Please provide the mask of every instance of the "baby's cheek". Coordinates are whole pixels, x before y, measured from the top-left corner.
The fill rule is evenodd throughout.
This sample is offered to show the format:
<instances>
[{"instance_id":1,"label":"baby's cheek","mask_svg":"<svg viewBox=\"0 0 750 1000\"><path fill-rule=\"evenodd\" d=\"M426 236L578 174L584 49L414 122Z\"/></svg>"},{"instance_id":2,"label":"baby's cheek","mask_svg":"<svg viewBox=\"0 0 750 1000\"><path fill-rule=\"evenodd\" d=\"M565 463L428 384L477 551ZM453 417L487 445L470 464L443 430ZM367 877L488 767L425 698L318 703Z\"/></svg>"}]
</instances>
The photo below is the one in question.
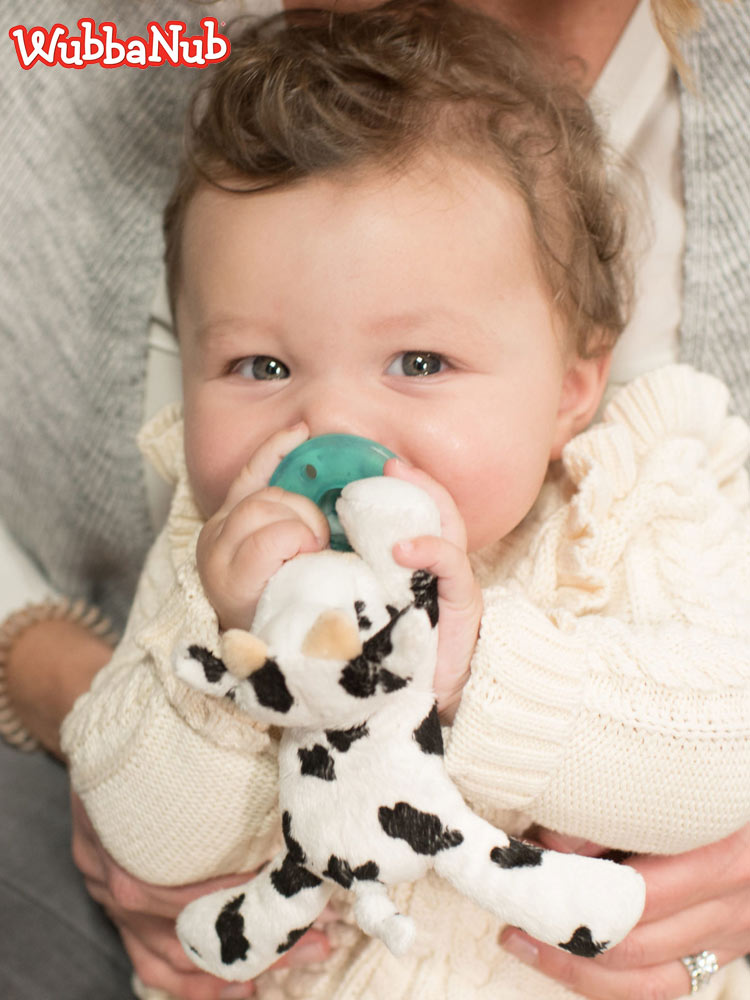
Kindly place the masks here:
<instances>
[{"instance_id":1,"label":"baby's cheek","mask_svg":"<svg viewBox=\"0 0 750 1000\"><path fill-rule=\"evenodd\" d=\"M204 518L210 517L221 507L233 477L227 467L226 457L216 443L198 436L187 437L185 447L188 478L197 505Z\"/></svg>"},{"instance_id":2,"label":"baby's cheek","mask_svg":"<svg viewBox=\"0 0 750 1000\"><path fill-rule=\"evenodd\" d=\"M456 499L457 505L464 519L467 533L469 551L474 552L507 536L528 514L537 498L546 472L546 464L530 468L487 467L482 475L478 470L469 490Z\"/></svg>"}]
</instances>

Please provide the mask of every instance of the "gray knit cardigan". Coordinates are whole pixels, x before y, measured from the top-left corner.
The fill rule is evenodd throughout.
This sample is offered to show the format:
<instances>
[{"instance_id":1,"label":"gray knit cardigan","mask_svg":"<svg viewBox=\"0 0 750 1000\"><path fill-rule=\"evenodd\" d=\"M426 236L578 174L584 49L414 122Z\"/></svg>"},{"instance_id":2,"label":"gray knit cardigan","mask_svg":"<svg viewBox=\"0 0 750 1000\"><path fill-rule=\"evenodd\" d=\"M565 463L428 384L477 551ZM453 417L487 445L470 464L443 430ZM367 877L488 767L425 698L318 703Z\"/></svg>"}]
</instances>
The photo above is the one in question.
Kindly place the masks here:
<instances>
[{"instance_id":1,"label":"gray knit cardigan","mask_svg":"<svg viewBox=\"0 0 750 1000\"><path fill-rule=\"evenodd\" d=\"M92 13L90 0L36 0L33 6L14 0L16 19L4 24L0 45L1 171L4 178L0 198L0 510L13 534L60 592L99 604L121 627L152 535L135 435L143 412L148 320L161 254L160 211L168 193L179 148L182 116L187 92L200 70L178 69L20 68L6 31L14 23L69 24ZM750 3L709 0L704 29L684 47L696 87L682 92L684 171L687 223L681 351L683 359L724 379L731 387L736 409L750 420ZM151 7L136 1L97 0L97 20L116 19L120 34L144 34ZM159 18L195 19L187 2L160 0Z\"/></svg>"}]
</instances>

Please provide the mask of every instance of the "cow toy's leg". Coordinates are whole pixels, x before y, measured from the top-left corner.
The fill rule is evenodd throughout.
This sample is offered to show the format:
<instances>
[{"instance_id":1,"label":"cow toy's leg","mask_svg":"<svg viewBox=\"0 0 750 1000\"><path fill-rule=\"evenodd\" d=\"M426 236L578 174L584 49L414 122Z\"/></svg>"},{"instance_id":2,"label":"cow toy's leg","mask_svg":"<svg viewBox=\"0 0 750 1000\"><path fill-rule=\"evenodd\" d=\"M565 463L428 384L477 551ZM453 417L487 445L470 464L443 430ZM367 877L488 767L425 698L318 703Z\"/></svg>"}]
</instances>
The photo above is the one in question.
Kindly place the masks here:
<instances>
[{"instance_id":1,"label":"cow toy's leg","mask_svg":"<svg viewBox=\"0 0 750 1000\"><path fill-rule=\"evenodd\" d=\"M238 683L238 679L228 672L224 662L205 647L196 644L179 646L174 653L173 664L177 676L196 690L217 698L231 696Z\"/></svg>"},{"instance_id":2,"label":"cow toy's leg","mask_svg":"<svg viewBox=\"0 0 750 1000\"><path fill-rule=\"evenodd\" d=\"M645 887L642 879L634 869L604 860L548 851L512 838L478 817L465 806L446 819L448 823L463 835L460 843L436 854L435 870L461 892L509 924L518 926L536 938L580 955L593 956L622 940L640 917L645 899Z\"/></svg>"},{"instance_id":3,"label":"cow toy's leg","mask_svg":"<svg viewBox=\"0 0 750 1000\"><path fill-rule=\"evenodd\" d=\"M399 913L382 883L374 881L352 883L351 889L355 896L354 916L361 929L367 934L380 938L394 955L401 956L408 951L414 939L415 933L414 923L410 918Z\"/></svg>"},{"instance_id":4,"label":"cow toy's leg","mask_svg":"<svg viewBox=\"0 0 750 1000\"><path fill-rule=\"evenodd\" d=\"M254 879L244 885L215 892L194 901L181 912L177 922L177 934L188 956L202 969L227 980L244 981L254 978L280 958L305 932L323 910L334 888L333 882L321 879L297 862L289 852L283 851Z\"/></svg>"}]
</instances>

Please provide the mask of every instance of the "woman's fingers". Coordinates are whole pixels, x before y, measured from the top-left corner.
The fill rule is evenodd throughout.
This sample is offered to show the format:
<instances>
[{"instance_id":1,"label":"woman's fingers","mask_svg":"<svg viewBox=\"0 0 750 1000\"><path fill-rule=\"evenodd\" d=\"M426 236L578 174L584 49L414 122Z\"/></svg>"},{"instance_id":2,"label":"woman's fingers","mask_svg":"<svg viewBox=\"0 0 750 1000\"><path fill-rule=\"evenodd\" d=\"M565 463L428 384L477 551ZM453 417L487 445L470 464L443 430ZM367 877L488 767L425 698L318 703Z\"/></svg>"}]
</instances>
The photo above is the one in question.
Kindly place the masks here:
<instances>
[{"instance_id":1,"label":"woman's fingers","mask_svg":"<svg viewBox=\"0 0 750 1000\"><path fill-rule=\"evenodd\" d=\"M647 897L643 921L657 920L701 902L743 890L750 896L750 823L730 836L710 845L675 856L651 856L634 858L632 864L645 877L647 884Z\"/></svg>"},{"instance_id":2,"label":"woman's fingers","mask_svg":"<svg viewBox=\"0 0 750 1000\"><path fill-rule=\"evenodd\" d=\"M678 958L660 964L625 970L607 968L601 961L602 956L595 959L580 958L533 940L517 929L507 928L500 937L503 947L521 961L536 968L547 976L564 984L575 992L593 1000L677 1000L686 996L690 990L690 980L687 970ZM736 958L736 954L719 948L715 952L720 968Z\"/></svg>"},{"instance_id":3,"label":"woman's fingers","mask_svg":"<svg viewBox=\"0 0 750 1000\"><path fill-rule=\"evenodd\" d=\"M331 950L330 942L323 931L319 929L313 928L306 932L294 946L275 964L273 968L290 967L301 967L322 962L330 956Z\"/></svg>"},{"instance_id":4,"label":"woman's fingers","mask_svg":"<svg viewBox=\"0 0 750 1000\"><path fill-rule=\"evenodd\" d=\"M181 1000L222 1000L229 997L250 997L256 992L253 982L231 984L203 972L195 967L185 969L172 963L167 951L157 947L152 939L146 939L128 924L119 926L120 933L136 974L144 985L160 989ZM174 944L179 947L179 942L174 938Z\"/></svg>"},{"instance_id":5,"label":"woman's fingers","mask_svg":"<svg viewBox=\"0 0 750 1000\"><path fill-rule=\"evenodd\" d=\"M593 960L577 958L535 941L516 929L507 928L500 939L505 948L520 959L593 1000L670 1000L687 995L691 980L680 958L706 951L714 953L720 967L742 958L750 949L750 827L745 828L712 845L674 856L634 857L627 862L644 876L647 885L645 914L635 929L616 947ZM543 830L536 830L534 836L546 847L598 855L604 850L598 845L565 837Z\"/></svg>"},{"instance_id":6,"label":"woman's fingers","mask_svg":"<svg viewBox=\"0 0 750 1000\"><path fill-rule=\"evenodd\" d=\"M184 952L175 933L175 920L183 907L196 898L222 888L246 883L252 876L247 873L221 877L176 887L150 885L132 876L113 860L102 846L79 798L73 793L72 801L74 859L84 876L89 894L103 906L117 927L137 975L144 984L162 989L181 1000L216 1000L251 996L254 990L253 984L227 983L198 969ZM289 951L280 964L292 966L322 961L330 954L330 945L323 930L314 927Z\"/></svg>"},{"instance_id":7,"label":"woman's fingers","mask_svg":"<svg viewBox=\"0 0 750 1000\"><path fill-rule=\"evenodd\" d=\"M624 970L663 963L705 950L721 951L734 957L744 954L750 943L750 900L744 891L706 901L661 920L639 924L623 942L599 958L599 963L608 968Z\"/></svg>"}]
</instances>

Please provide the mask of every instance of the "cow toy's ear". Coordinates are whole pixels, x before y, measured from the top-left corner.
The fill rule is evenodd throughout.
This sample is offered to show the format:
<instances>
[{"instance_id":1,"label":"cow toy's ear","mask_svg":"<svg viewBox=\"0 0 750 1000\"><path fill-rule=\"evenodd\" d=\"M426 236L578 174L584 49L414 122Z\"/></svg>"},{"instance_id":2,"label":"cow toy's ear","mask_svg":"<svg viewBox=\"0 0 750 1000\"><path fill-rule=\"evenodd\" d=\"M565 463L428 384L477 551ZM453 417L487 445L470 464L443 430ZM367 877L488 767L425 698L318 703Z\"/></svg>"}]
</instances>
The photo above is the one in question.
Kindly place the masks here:
<instances>
[{"instance_id":1,"label":"cow toy's ear","mask_svg":"<svg viewBox=\"0 0 750 1000\"><path fill-rule=\"evenodd\" d=\"M230 629L222 636L222 659L229 672L238 679L245 679L265 663L269 649L263 641L251 633L242 629Z\"/></svg>"},{"instance_id":2,"label":"cow toy's ear","mask_svg":"<svg viewBox=\"0 0 750 1000\"><path fill-rule=\"evenodd\" d=\"M357 626L348 615L336 608L322 612L309 630L302 644L302 651L304 655L317 658L347 661L353 659L362 653L362 646Z\"/></svg>"}]
</instances>

